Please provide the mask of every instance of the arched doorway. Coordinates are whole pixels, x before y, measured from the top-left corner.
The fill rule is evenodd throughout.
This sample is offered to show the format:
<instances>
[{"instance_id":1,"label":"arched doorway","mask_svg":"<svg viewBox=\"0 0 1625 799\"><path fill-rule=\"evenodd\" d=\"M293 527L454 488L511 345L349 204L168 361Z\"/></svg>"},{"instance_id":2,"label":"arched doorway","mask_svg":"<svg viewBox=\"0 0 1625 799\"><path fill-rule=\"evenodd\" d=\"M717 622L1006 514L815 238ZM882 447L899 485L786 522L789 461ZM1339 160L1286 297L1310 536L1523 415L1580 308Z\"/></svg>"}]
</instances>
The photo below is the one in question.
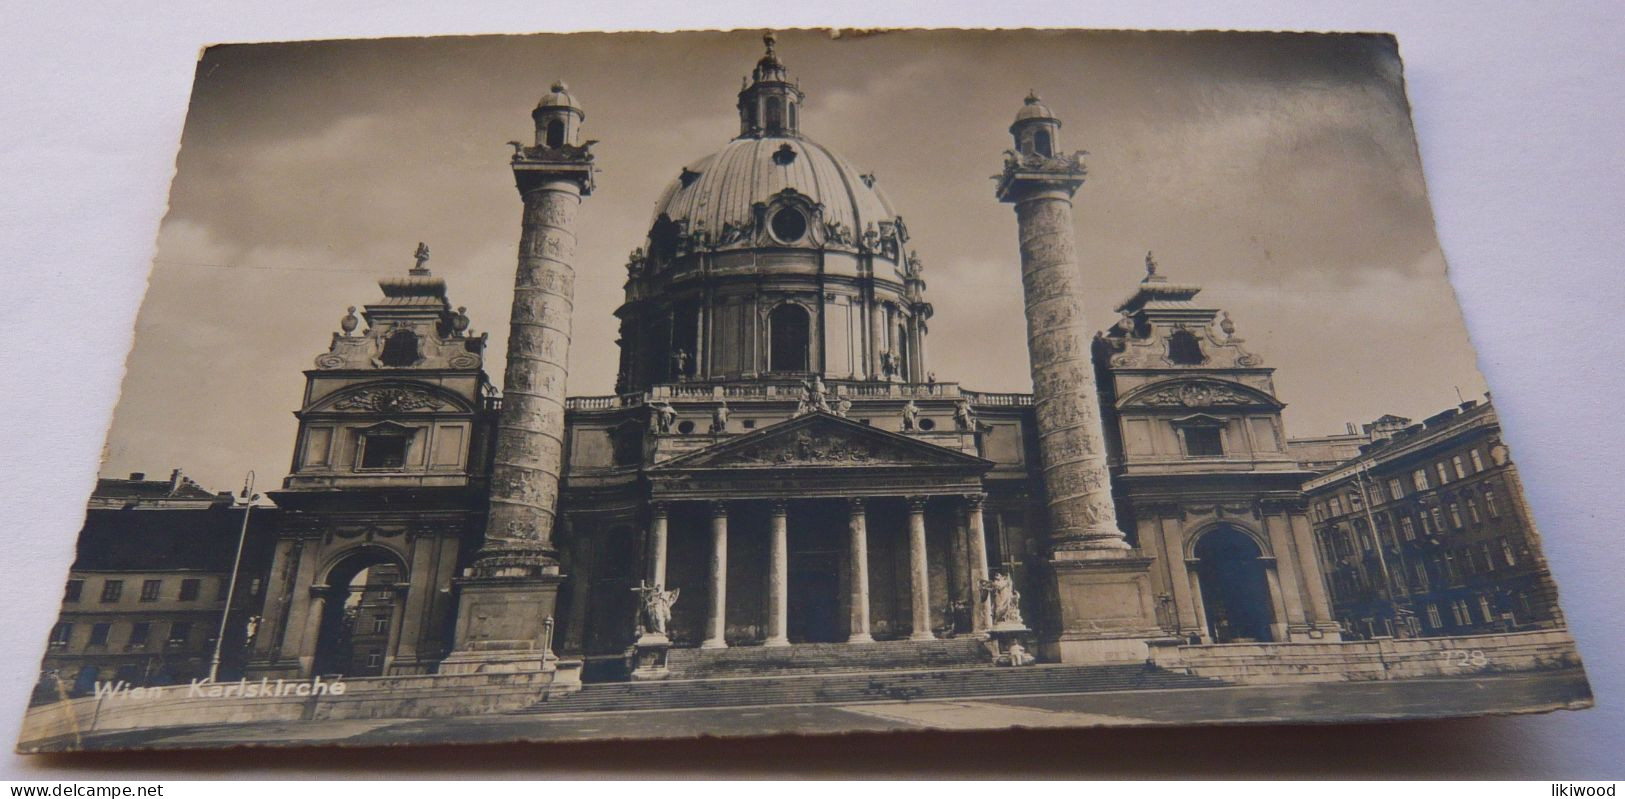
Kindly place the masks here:
<instances>
[{"instance_id":1,"label":"arched doorway","mask_svg":"<svg viewBox=\"0 0 1625 799\"><path fill-rule=\"evenodd\" d=\"M1215 643L1269 641L1273 613L1266 568L1260 547L1249 535L1232 527L1220 527L1203 534L1196 544L1194 553L1199 562L1197 569L1208 630Z\"/></svg>"},{"instance_id":2,"label":"arched doorway","mask_svg":"<svg viewBox=\"0 0 1625 799\"><path fill-rule=\"evenodd\" d=\"M810 319L807 311L798 304L786 303L773 309L769 316L769 372L805 372L809 370Z\"/></svg>"},{"instance_id":3,"label":"arched doorway","mask_svg":"<svg viewBox=\"0 0 1625 799\"><path fill-rule=\"evenodd\" d=\"M346 556L330 569L323 592L322 617L314 659L316 674L340 674L351 677L382 676L402 608L402 592L397 588L405 579L405 569L399 560L386 551L368 548Z\"/></svg>"}]
</instances>

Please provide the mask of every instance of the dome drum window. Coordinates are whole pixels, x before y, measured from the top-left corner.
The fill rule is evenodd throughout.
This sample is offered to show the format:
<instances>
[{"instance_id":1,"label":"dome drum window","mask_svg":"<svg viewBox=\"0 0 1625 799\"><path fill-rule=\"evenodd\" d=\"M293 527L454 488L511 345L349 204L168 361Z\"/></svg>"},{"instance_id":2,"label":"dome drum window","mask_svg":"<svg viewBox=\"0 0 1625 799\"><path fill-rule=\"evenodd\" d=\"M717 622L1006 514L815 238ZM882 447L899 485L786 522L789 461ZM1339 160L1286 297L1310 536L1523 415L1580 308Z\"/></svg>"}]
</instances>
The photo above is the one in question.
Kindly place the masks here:
<instances>
[{"instance_id":1,"label":"dome drum window","mask_svg":"<svg viewBox=\"0 0 1625 799\"><path fill-rule=\"evenodd\" d=\"M806 235L808 228L806 215L798 208L787 206L780 208L773 213L770 219L770 230L774 238L783 244L793 244L801 241Z\"/></svg>"}]
</instances>

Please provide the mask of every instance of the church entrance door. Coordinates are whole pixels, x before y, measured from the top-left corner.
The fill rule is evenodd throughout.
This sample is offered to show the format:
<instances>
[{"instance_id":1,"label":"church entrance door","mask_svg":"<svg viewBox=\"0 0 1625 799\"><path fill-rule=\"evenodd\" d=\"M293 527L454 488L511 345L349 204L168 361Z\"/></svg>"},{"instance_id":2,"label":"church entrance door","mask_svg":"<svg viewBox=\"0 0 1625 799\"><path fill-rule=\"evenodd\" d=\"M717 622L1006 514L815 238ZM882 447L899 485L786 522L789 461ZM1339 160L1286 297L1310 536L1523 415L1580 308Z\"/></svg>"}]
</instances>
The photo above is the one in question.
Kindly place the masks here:
<instances>
[{"instance_id":1,"label":"church entrance door","mask_svg":"<svg viewBox=\"0 0 1625 799\"><path fill-rule=\"evenodd\" d=\"M802 552L793 553L790 564L787 611L788 615L788 636L793 643L838 642L846 640L846 633L839 614L839 584L840 552Z\"/></svg>"},{"instance_id":2,"label":"church entrance door","mask_svg":"<svg viewBox=\"0 0 1625 799\"><path fill-rule=\"evenodd\" d=\"M1231 527L1221 527L1204 534L1195 547L1195 554L1199 560L1198 575L1210 633L1215 643L1262 641L1271 641L1270 627L1273 617L1268 581L1260 547L1246 534Z\"/></svg>"}]
</instances>

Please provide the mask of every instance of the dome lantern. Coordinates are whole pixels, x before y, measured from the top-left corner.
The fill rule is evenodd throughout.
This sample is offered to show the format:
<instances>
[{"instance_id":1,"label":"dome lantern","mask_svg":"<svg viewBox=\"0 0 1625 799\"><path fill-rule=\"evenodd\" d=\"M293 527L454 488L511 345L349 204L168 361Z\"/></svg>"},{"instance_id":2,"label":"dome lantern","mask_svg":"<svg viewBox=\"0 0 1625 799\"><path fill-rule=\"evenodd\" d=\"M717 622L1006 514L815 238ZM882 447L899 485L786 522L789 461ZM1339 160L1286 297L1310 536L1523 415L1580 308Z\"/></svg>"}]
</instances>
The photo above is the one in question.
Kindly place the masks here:
<instances>
[{"instance_id":1,"label":"dome lantern","mask_svg":"<svg viewBox=\"0 0 1625 799\"><path fill-rule=\"evenodd\" d=\"M755 66L746 86L740 91L738 105L741 122L740 137L787 136L799 136L799 107L805 96L789 79L787 70L775 53L776 37L770 32L763 36L765 53Z\"/></svg>"},{"instance_id":2,"label":"dome lantern","mask_svg":"<svg viewBox=\"0 0 1625 799\"><path fill-rule=\"evenodd\" d=\"M585 117L584 112L563 81L559 80L551 85L549 93L543 96L532 114L536 127L536 146L552 149L568 145L573 147L580 146L579 135L580 125Z\"/></svg>"},{"instance_id":3,"label":"dome lantern","mask_svg":"<svg viewBox=\"0 0 1625 799\"><path fill-rule=\"evenodd\" d=\"M1060 150L1058 134L1061 123L1033 90L1029 92L1010 129L1015 145L1016 151L1025 156L1054 157Z\"/></svg>"}]
</instances>

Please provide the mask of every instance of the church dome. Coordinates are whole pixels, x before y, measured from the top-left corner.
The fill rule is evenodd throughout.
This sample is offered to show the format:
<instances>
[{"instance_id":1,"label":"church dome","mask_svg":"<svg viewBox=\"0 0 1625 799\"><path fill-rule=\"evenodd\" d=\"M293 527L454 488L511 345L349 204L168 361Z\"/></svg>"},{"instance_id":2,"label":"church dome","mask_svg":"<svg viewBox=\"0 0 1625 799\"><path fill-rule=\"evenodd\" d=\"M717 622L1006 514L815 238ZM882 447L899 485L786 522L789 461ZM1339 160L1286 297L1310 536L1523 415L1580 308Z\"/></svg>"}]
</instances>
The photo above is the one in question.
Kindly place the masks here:
<instances>
[{"instance_id":1,"label":"church dome","mask_svg":"<svg viewBox=\"0 0 1625 799\"><path fill-rule=\"evenodd\" d=\"M750 230L757 222L754 207L772 204L789 190L819 207L823 226L842 225L854 241L867 229L897 219L891 204L869 174L864 174L834 151L802 136L762 136L736 138L716 153L689 164L663 192L657 204L655 218L687 223L688 230L704 230L717 237L729 230ZM772 230L779 242L790 245L805 237L780 235L792 231ZM809 239L827 240L820 232Z\"/></svg>"}]
</instances>

